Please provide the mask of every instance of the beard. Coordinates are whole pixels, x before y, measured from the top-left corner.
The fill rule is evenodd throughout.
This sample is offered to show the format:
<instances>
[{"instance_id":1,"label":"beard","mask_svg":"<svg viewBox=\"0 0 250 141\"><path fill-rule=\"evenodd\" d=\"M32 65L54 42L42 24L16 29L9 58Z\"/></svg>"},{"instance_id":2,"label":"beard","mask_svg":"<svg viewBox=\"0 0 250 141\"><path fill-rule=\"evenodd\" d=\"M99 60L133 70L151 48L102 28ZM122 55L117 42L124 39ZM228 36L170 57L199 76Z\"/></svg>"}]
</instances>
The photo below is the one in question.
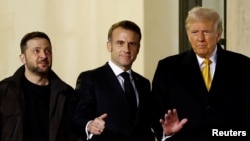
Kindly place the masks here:
<instances>
[{"instance_id":1,"label":"beard","mask_svg":"<svg viewBox=\"0 0 250 141\"><path fill-rule=\"evenodd\" d=\"M28 62L26 63L27 69L31 72L40 76L44 76L48 74L48 73L51 68L51 67L52 66L48 65L47 64L49 64L48 60L46 59L47 60L42 60L36 63L38 64L38 65L34 65L34 63L30 62ZM46 67L39 67L40 62L41 63L43 62L47 63L45 64L48 66Z\"/></svg>"}]
</instances>

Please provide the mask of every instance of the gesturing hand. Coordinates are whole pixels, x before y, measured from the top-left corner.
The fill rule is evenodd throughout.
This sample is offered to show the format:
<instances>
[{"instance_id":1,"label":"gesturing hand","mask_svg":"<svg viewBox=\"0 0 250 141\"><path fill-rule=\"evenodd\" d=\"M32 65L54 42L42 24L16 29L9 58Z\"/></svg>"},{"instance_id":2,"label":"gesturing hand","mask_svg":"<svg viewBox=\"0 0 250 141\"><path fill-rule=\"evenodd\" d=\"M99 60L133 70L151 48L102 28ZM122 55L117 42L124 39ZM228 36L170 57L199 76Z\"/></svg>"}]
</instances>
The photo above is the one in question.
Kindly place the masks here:
<instances>
[{"instance_id":1,"label":"gesturing hand","mask_svg":"<svg viewBox=\"0 0 250 141\"><path fill-rule=\"evenodd\" d=\"M87 131L94 135L100 135L103 131L105 127L105 118L107 117L107 113L103 114L101 116L97 117L89 123L87 129L89 130Z\"/></svg>"},{"instance_id":2,"label":"gesturing hand","mask_svg":"<svg viewBox=\"0 0 250 141\"><path fill-rule=\"evenodd\" d=\"M164 120L162 119L160 119L160 122L162 126L164 134L170 136L176 133L182 129L183 125L187 123L187 118L185 118L180 121L179 120L177 112L177 110L175 109L171 110L167 110L169 111L164 115Z\"/></svg>"}]
</instances>

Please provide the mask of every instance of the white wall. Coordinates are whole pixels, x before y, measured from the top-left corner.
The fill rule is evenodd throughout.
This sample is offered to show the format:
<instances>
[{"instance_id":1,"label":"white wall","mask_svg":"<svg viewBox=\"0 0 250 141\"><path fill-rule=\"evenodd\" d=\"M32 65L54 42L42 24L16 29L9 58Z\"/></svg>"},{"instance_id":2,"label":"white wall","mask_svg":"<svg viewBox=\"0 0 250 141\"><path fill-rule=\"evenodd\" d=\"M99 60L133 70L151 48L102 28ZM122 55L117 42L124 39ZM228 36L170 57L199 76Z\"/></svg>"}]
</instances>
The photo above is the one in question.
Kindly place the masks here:
<instances>
[{"instance_id":1,"label":"white wall","mask_svg":"<svg viewBox=\"0 0 250 141\"><path fill-rule=\"evenodd\" d=\"M92 69L104 64L109 58L109 54L106 49L107 33L110 26L117 21L127 19L135 22L142 28L142 45L140 53L133 67L134 70L152 80L155 69L158 61L169 55L177 54L179 46L178 42L179 38L178 5L178 0L69 0L50 0L46 1L42 0L27 0L23 1L11 0L0 0L0 15L1 19L0 26L0 80L12 74L22 64L19 60L20 49L19 44L22 37L28 32L39 30L47 33L50 37L52 41L53 51L53 68L64 81L75 87L76 78L81 71ZM250 41L250 21L248 17L250 10L250 3L246 0L227 0L227 48L250 56L250 49L247 48Z\"/></svg>"},{"instance_id":2,"label":"white wall","mask_svg":"<svg viewBox=\"0 0 250 141\"><path fill-rule=\"evenodd\" d=\"M125 0L121 1L115 0L53 0L46 1L42 0L27 0L23 1L9 0L0 0L0 15L1 19L0 26L0 80L14 73L14 71L22 64L19 60L20 49L19 44L21 39L26 32L37 31L37 30L46 32L52 40L53 52L53 68L61 78L74 87L75 87L76 78L80 72L100 66L109 60L109 54L106 49L107 33L110 26L115 22L126 19L134 21L143 29L143 0ZM141 73L143 73L143 62L143 47L138 58L137 63L134 68Z\"/></svg>"},{"instance_id":3,"label":"white wall","mask_svg":"<svg viewBox=\"0 0 250 141\"><path fill-rule=\"evenodd\" d=\"M144 3L144 27L145 31L144 38L144 45L145 49L144 58L144 74L148 79L152 80L158 61L170 55L177 54L179 50L179 24L178 20L179 15L178 10L179 5L178 0L145 0Z\"/></svg>"},{"instance_id":4,"label":"white wall","mask_svg":"<svg viewBox=\"0 0 250 141\"><path fill-rule=\"evenodd\" d=\"M238 1L232 0L227 0L227 46L228 50L230 50L238 52L248 56L250 56L250 51L249 47L250 43L250 20L249 16L250 10L250 4L248 0L236 0Z\"/></svg>"}]
</instances>

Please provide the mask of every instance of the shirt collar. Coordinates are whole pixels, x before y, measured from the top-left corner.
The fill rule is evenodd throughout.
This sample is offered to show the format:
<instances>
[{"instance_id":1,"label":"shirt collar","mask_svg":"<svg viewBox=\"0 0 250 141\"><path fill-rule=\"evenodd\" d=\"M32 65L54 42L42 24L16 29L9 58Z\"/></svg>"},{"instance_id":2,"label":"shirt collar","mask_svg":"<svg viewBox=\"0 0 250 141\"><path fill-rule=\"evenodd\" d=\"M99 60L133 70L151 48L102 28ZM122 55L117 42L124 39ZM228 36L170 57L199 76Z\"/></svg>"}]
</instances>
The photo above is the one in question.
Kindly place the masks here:
<instances>
[{"instance_id":1,"label":"shirt collar","mask_svg":"<svg viewBox=\"0 0 250 141\"><path fill-rule=\"evenodd\" d=\"M216 57L217 59L217 53L216 55L217 49L217 45L214 51L210 57L209 59L213 62L211 63L215 63L216 65L216 59L217 61ZM196 56L198 60L199 65L201 66L203 62L204 58L199 57L201 56L196 55Z\"/></svg>"},{"instance_id":2,"label":"shirt collar","mask_svg":"<svg viewBox=\"0 0 250 141\"><path fill-rule=\"evenodd\" d=\"M123 72L125 72L123 70L116 65L110 60L109 59L108 63L111 68L115 74L117 76L118 76ZM125 71L128 72L131 76L131 70L132 69Z\"/></svg>"}]
</instances>

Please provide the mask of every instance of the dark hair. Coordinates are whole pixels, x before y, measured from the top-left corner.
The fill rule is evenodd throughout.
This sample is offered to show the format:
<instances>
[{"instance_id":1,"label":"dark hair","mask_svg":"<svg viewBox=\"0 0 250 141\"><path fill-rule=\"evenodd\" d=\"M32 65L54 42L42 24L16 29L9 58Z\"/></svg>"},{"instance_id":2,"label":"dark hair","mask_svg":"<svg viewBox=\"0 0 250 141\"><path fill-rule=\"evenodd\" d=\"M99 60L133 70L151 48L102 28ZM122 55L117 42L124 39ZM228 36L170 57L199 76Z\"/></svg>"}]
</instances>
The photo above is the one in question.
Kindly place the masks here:
<instances>
[{"instance_id":1,"label":"dark hair","mask_svg":"<svg viewBox=\"0 0 250 141\"><path fill-rule=\"evenodd\" d=\"M131 30L133 31L139 35L139 40L141 40L141 35L142 37L140 27L138 25L131 21L125 20L122 21L120 21L112 25L109 30L108 35L108 40L111 41L112 39L112 34L115 29L119 27L121 27L125 29Z\"/></svg>"},{"instance_id":2,"label":"dark hair","mask_svg":"<svg viewBox=\"0 0 250 141\"><path fill-rule=\"evenodd\" d=\"M21 53L24 53L27 48L27 42L32 39L37 38L42 38L47 39L50 44L51 44L50 40L47 34L44 33L39 31L36 31L28 33L22 38L20 45Z\"/></svg>"}]
</instances>

